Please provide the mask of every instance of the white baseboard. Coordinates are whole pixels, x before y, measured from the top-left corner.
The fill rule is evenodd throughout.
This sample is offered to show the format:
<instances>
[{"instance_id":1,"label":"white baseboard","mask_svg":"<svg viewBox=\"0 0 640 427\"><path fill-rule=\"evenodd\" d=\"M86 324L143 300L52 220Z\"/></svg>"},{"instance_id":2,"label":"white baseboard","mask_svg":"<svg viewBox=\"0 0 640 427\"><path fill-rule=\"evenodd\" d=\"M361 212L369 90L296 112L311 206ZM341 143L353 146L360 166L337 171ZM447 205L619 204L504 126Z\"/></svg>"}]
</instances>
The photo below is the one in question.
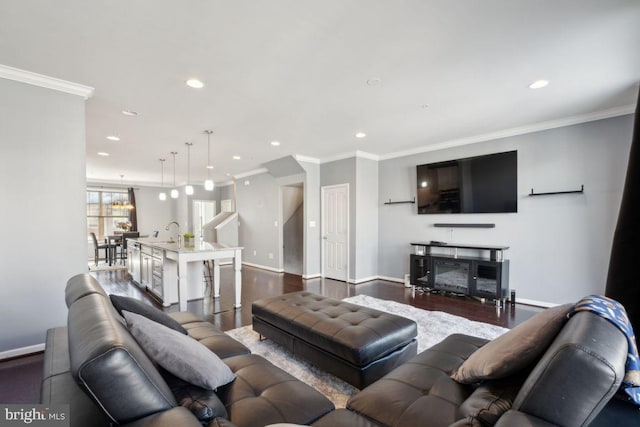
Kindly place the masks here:
<instances>
[{"instance_id":1,"label":"white baseboard","mask_svg":"<svg viewBox=\"0 0 640 427\"><path fill-rule=\"evenodd\" d=\"M251 263L249 262L243 261L242 264L245 265L265 270L278 273L282 273L285 271L282 269L280 269L262 265L258 264Z\"/></svg>"},{"instance_id":2,"label":"white baseboard","mask_svg":"<svg viewBox=\"0 0 640 427\"><path fill-rule=\"evenodd\" d=\"M389 281L394 282L403 283L404 285L404 279L400 278L391 277L385 276L378 276L378 279L381 280Z\"/></svg>"},{"instance_id":3,"label":"white baseboard","mask_svg":"<svg viewBox=\"0 0 640 427\"><path fill-rule=\"evenodd\" d=\"M320 278L322 277L320 273L316 273L314 274L302 275L302 279L308 280L309 279L313 279Z\"/></svg>"},{"instance_id":4,"label":"white baseboard","mask_svg":"<svg viewBox=\"0 0 640 427\"><path fill-rule=\"evenodd\" d=\"M546 308L556 307L557 306L561 304L542 301L533 300L529 299L521 298L516 297L516 303Z\"/></svg>"},{"instance_id":5,"label":"white baseboard","mask_svg":"<svg viewBox=\"0 0 640 427\"><path fill-rule=\"evenodd\" d=\"M372 276L363 278L355 279L349 279L347 282L347 283L358 284L375 280L379 279L379 276Z\"/></svg>"},{"instance_id":6,"label":"white baseboard","mask_svg":"<svg viewBox=\"0 0 640 427\"><path fill-rule=\"evenodd\" d=\"M44 351L45 347L45 343L44 343L34 345L20 348L18 348L0 352L0 360L8 359Z\"/></svg>"}]
</instances>

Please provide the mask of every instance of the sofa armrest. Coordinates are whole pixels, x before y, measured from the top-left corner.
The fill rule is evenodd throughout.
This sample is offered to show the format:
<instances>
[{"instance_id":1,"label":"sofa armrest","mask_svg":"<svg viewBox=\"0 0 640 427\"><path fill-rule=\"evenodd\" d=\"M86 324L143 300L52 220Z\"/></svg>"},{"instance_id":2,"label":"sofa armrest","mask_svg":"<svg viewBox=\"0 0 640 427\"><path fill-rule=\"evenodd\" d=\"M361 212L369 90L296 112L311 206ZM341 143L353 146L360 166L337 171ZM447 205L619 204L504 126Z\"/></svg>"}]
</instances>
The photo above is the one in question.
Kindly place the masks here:
<instances>
[{"instance_id":1,"label":"sofa armrest","mask_svg":"<svg viewBox=\"0 0 640 427\"><path fill-rule=\"evenodd\" d=\"M566 324L526 380L514 402L512 409L533 415L548 422L571 426L589 425L618 389L624 376L627 353L627 341L623 333L607 320L590 312L577 312Z\"/></svg>"},{"instance_id":2,"label":"sofa armrest","mask_svg":"<svg viewBox=\"0 0 640 427\"><path fill-rule=\"evenodd\" d=\"M202 427L202 426L195 416L187 409L183 407L173 407L175 408L153 414L127 424L122 425L125 427L173 427L177 426L184 427Z\"/></svg>"},{"instance_id":3,"label":"sofa armrest","mask_svg":"<svg viewBox=\"0 0 640 427\"><path fill-rule=\"evenodd\" d=\"M503 414L495 425L495 427L511 427L515 426L522 427L557 427L557 425L545 421L532 415L515 410L510 410Z\"/></svg>"}]
</instances>

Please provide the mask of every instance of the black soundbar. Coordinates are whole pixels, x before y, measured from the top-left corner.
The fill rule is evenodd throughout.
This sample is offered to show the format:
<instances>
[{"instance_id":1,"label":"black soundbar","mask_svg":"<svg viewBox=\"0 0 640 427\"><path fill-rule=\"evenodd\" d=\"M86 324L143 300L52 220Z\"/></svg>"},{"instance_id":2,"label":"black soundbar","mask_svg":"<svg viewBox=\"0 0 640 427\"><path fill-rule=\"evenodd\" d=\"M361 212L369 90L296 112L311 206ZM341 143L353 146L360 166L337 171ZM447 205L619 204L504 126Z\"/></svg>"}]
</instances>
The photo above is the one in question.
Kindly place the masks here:
<instances>
[{"instance_id":1,"label":"black soundbar","mask_svg":"<svg viewBox=\"0 0 640 427\"><path fill-rule=\"evenodd\" d=\"M445 228L495 228L495 223L434 223L434 227Z\"/></svg>"}]
</instances>

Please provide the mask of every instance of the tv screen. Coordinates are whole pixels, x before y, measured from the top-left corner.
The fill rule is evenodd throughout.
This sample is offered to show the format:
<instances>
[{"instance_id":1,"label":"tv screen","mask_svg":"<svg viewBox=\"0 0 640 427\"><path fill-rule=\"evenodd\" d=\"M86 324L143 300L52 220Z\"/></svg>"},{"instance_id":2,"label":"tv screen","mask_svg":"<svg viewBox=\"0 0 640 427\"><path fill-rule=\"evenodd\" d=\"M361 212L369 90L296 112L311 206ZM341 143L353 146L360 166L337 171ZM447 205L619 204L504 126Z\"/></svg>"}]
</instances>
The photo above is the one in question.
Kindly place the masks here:
<instances>
[{"instance_id":1,"label":"tv screen","mask_svg":"<svg viewBox=\"0 0 640 427\"><path fill-rule=\"evenodd\" d=\"M517 212L517 151L506 152L422 165L417 165L417 201L419 214L478 213L506 213Z\"/></svg>"}]
</instances>

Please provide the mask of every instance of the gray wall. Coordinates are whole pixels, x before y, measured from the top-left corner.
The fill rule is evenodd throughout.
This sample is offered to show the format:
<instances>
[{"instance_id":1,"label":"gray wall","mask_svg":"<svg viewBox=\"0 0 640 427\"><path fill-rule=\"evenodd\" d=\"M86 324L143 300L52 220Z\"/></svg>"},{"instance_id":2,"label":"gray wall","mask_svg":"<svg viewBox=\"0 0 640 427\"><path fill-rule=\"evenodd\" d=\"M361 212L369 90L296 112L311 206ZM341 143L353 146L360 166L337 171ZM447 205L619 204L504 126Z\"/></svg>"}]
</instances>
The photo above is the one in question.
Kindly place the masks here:
<instances>
[{"instance_id":1,"label":"gray wall","mask_svg":"<svg viewBox=\"0 0 640 427\"><path fill-rule=\"evenodd\" d=\"M612 239L617 217L632 134L633 116L624 116L443 150L386 160L379 163L379 199L381 204L386 200L409 200L416 195L416 165L420 164L518 149L518 214L500 214L416 215L416 204L381 206L379 212L379 275L401 279L409 270L410 242L435 240L470 243L507 245L511 247L505 254L511 263L510 287L517 289L518 298L555 303L574 301L587 294L604 292ZM439 222L496 223L495 229L445 229L432 227ZM579 189L581 184L585 185L585 195L563 195L539 197L527 197L532 188L539 192Z\"/></svg>"},{"instance_id":2,"label":"gray wall","mask_svg":"<svg viewBox=\"0 0 640 427\"><path fill-rule=\"evenodd\" d=\"M299 162L305 171L304 178L304 221L305 225L304 248L304 260L303 277L312 277L319 276L321 272L320 257L321 238L320 233L321 228L320 207L320 168L318 164L306 162ZM315 226L310 225L315 222Z\"/></svg>"},{"instance_id":3,"label":"gray wall","mask_svg":"<svg viewBox=\"0 0 640 427\"><path fill-rule=\"evenodd\" d=\"M379 207L378 198L378 162L368 159L356 157L356 170L355 207L355 227L356 231L355 250L355 272L351 272L353 282L378 276L378 248L379 244L378 233L378 211Z\"/></svg>"},{"instance_id":4,"label":"gray wall","mask_svg":"<svg viewBox=\"0 0 640 427\"><path fill-rule=\"evenodd\" d=\"M65 325L67 311L64 299L64 290L68 279L73 275L87 271L85 132L85 101L80 97L0 78L0 175L2 207L0 211L4 243L0 250L0 269L2 276L0 287L0 325L0 352L44 343L46 330L52 327Z\"/></svg>"},{"instance_id":5,"label":"gray wall","mask_svg":"<svg viewBox=\"0 0 640 427\"><path fill-rule=\"evenodd\" d=\"M239 179L236 185L237 198L236 203L239 216L239 244L245 248L243 252L243 261L279 270L281 264L279 243L280 239L279 229L280 225L278 212L280 207L279 200L279 186L275 178L266 172L256 175Z\"/></svg>"}]
</instances>

